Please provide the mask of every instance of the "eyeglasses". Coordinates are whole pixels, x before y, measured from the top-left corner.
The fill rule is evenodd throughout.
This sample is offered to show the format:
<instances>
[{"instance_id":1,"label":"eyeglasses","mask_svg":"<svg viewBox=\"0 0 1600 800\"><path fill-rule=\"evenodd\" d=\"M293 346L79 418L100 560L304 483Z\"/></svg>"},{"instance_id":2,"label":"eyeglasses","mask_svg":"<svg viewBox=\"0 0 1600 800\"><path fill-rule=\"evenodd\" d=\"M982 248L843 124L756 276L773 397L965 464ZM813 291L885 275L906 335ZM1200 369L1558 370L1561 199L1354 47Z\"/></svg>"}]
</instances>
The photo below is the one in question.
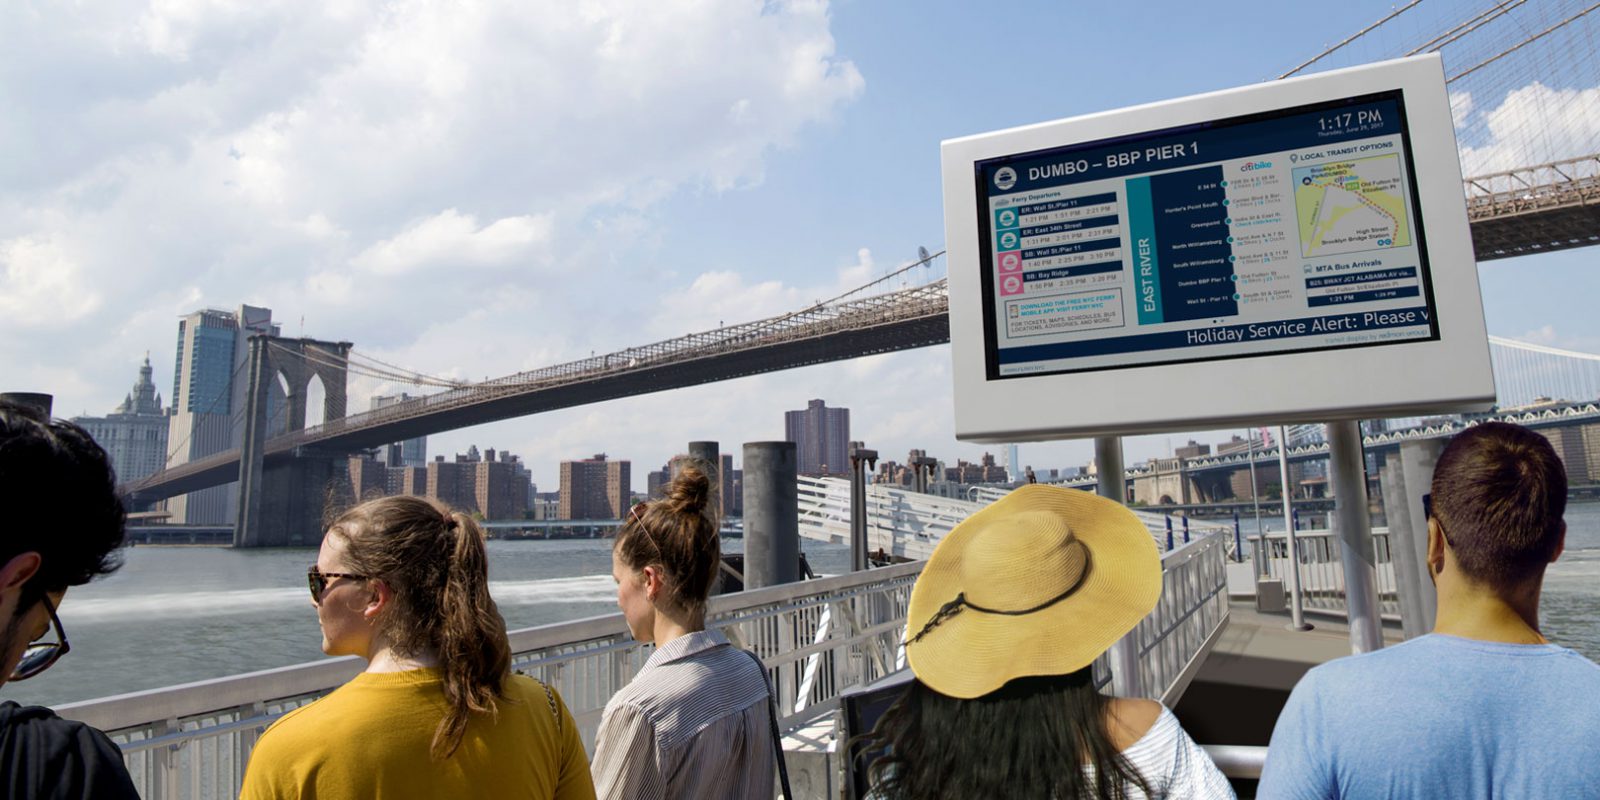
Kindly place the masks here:
<instances>
[{"instance_id":1,"label":"eyeglasses","mask_svg":"<svg viewBox=\"0 0 1600 800\"><path fill-rule=\"evenodd\" d=\"M308 570L307 577L311 595L314 603L319 604L330 582L329 579L346 578L357 580L367 580L368 576L344 573L322 572L313 564Z\"/></svg>"},{"instance_id":2,"label":"eyeglasses","mask_svg":"<svg viewBox=\"0 0 1600 800\"><path fill-rule=\"evenodd\" d=\"M57 638L56 642L33 643L28 646L9 679L13 681L24 680L35 676L49 668L71 649L65 636L64 631L54 606L46 595L42 600L49 614Z\"/></svg>"}]
</instances>

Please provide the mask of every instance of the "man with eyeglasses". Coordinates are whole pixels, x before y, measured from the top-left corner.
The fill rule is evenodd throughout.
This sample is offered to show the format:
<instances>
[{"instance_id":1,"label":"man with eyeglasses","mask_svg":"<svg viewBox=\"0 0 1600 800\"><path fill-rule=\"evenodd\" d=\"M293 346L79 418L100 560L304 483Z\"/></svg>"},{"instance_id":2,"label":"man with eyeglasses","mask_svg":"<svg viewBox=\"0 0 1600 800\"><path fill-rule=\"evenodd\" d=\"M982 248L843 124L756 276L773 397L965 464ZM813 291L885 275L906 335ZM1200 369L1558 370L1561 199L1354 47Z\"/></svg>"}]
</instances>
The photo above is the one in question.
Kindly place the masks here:
<instances>
[{"instance_id":1,"label":"man with eyeglasses","mask_svg":"<svg viewBox=\"0 0 1600 800\"><path fill-rule=\"evenodd\" d=\"M80 427L64 421L53 421L39 410L0 399L0 568L0 682L27 680L55 664L70 649L57 612L68 589L112 572L121 564L116 554L123 542L125 514L106 453ZM138 798L118 749L103 733L80 722L63 720L48 708L0 702L0 798Z\"/></svg>"}]
</instances>

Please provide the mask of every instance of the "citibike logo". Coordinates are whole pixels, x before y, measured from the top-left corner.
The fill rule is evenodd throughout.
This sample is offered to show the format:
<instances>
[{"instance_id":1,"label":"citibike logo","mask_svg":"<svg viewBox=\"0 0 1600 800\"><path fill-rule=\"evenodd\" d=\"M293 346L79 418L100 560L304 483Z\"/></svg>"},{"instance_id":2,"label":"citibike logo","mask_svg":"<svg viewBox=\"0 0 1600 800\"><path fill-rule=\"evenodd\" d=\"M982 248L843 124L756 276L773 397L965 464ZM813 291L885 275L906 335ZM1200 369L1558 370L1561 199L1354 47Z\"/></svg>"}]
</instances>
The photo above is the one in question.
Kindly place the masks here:
<instances>
[{"instance_id":1,"label":"citibike logo","mask_svg":"<svg viewBox=\"0 0 1600 800\"><path fill-rule=\"evenodd\" d=\"M1015 186L1017 178L1015 170L1009 167L1003 167L995 172L993 179L996 187L1001 190L1009 190Z\"/></svg>"},{"instance_id":2,"label":"citibike logo","mask_svg":"<svg viewBox=\"0 0 1600 800\"><path fill-rule=\"evenodd\" d=\"M1241 166L1241 171L1252 171L1256 170L1269 169L1274 165L1269 161L1258 161L1256 162L1250 162Z\"/></svg>"}]
</instances>

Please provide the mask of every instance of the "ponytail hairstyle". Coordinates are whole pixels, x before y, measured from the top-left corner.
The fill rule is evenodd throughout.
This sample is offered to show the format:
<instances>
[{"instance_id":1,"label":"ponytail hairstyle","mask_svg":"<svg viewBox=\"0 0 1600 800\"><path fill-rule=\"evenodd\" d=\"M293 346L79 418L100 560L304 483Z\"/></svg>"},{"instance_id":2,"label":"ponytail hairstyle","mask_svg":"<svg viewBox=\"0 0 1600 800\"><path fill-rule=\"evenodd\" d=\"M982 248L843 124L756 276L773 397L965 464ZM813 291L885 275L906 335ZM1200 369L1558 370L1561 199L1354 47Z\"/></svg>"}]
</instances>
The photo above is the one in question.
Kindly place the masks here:
<instances>
[{"instance_id":1,"label":"ponytail hairstyle","mask_svg":"<svg viewBox=\"0 0 1600 800\"><path fill-rule=\"evenodd\" d=\"M616 537L613 548L620 561L636 572L653 565L661 572L667 603L687 613L692 619L703 620L707 599L718 576L721 557L717 522L714 511L708 507L711 485L706 471L691 463L683 466L673 480L662 490L665 497L634 506Z\"/></svg>"},{"instance_id":2,"label":"ponytail hairstyle","mask_svg":"<svg viewBox=\"0 0 1600 800\"><path fill-rule=\"evenodd\" d=\"M450 757L459 746L472 713L496 716L510 666L511 653L503 619L488 591L486 543L482 530L469 516L419 496L393 496L367 501L340 515L327 532L345 544L344 560L352 571L385 582L393 592L393 605L379 622L398 654L410 658L427 652L438 658L447 708L431 743L431 756L438 761Z\"/></svg>"}]
</instances>

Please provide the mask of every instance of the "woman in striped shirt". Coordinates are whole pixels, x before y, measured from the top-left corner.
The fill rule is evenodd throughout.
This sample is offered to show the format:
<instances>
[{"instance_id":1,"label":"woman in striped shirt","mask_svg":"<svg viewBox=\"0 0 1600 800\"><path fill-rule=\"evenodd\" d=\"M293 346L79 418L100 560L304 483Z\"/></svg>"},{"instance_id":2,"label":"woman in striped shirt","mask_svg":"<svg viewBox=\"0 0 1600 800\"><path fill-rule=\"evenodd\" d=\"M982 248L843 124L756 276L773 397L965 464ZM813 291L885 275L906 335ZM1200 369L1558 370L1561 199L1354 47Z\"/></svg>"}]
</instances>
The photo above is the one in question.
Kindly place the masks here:
<instances>
[{"instance_id":1,"label":"woman in striped shirt","mask_svg":"<svg viewBox=\"0 0 1600 800\"><path fill-rule=\"evenodd\" d=\"M1121 504L1076 490L1037 484L1023 486L966 519L941 540L914 586L909 603L905 653L915 679L903 697L880 718L862 750L882 753L869 768L877 800L964 800L968 798L1138 800L1230 800L1235 795L1226 780L1168 710L1155 701L1100 695L1093 677L1093 662L1145 618L1159 601L1163 579L1159 556L1144 524Z\"/></svg>"},{"instance_id":2,"label":"woman in striped shirt","mask_svg":"<svg viewBox=\"0 0 1600 800\"><path fill-rule=\"evenodd\" d=\"M655 643L656 649L631 683L608 701L597 736L592 770L599 798L672 798L676 800L739 800L771 796L775 766L766 677L756 660L732 646L720 632L704 629L706 602L720 566L720 549L716 520L707 508L710 484L704 471L687 465L665 490L666 498L634 506L613 546L613 575L618 585L618 602L632 635L639 641Z\"/></svg>"}]
</instances>

